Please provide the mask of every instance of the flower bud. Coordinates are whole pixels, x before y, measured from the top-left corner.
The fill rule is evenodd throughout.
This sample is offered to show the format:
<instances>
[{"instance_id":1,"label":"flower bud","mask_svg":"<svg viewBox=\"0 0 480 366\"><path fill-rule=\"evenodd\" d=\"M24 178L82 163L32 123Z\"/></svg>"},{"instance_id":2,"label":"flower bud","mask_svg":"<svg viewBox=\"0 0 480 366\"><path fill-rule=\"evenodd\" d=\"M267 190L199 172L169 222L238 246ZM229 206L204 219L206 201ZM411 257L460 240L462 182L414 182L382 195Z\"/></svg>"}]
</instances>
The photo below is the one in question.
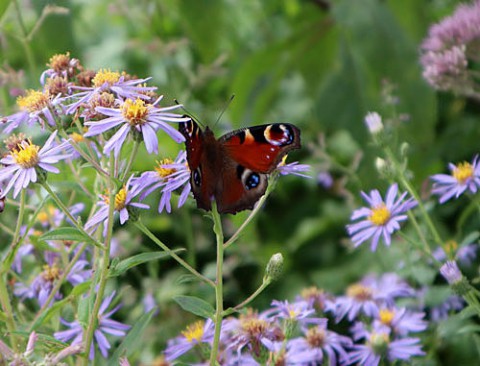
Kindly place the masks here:
<instances>
[{"instance_id":1,"label":"flower bud","mask_svg":"<svg viewBox=\"0 0 480 366\"><path fill-rule=\"evenodd\" d=\"M377 112L370 112L366 115L365 120L365 122L369 131L372 135L376 135L377 134L383 130L383 125L381 117Z\"/></svg>"},{"instance_id":2,"label":"flower bud","mask_svg":"<svg viewBox=\"0 0 480 366\"><path fill-rule=\"evenodd\" d=\"M284 260L282 255L281 253L277 253L273 255L272 255L266 267L264 279L264 283L266 281L273 281L277 280L280 276L283 270L283 264Z\"/></svg>"}]
</instances>

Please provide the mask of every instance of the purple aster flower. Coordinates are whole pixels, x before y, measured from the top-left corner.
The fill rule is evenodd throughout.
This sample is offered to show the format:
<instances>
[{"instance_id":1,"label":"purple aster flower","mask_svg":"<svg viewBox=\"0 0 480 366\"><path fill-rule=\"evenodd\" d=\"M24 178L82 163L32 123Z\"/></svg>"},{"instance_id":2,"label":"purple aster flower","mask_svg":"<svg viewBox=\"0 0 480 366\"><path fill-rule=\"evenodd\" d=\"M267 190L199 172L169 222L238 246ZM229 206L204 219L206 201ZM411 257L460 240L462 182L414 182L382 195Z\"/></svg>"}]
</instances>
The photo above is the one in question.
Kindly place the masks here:
<instances>
[{"instance_id":1,"label":"purple aster flower","mask_svg":"<svg viewBox=\"0 0 480 366\"><path fill-rule=\"evenodd\" d=\"M346 349L352 345L351 339L328 330L325 323L305 330L304 336L292 339L287 344L287 354L286 356L288 364L299 365L318 365L323 364L325 357L328 357L329 365L332 366L343 364L348 361L348 355Z\"/></svg>"},{"instance_id":2,"label":"purple aster flower","mask_svg":"<svg viewBox=\"0 0 480 366\"><path fill-rule=\"evenodd\" d=\"M106 144L104 148L104 153L108 154L112 149L117 157L125 140L130 131L136 132L141 134L148 152L158 154L158 139L156 133L157 129L162 129L173 139L177 142L184 142L184 137L179 131L168 124L170 122L180 122L189 120L189 117L182 117L177 114L168 112L182 106L178 105L161 108L155 107L163 97L159 97L152 105L139 98L135 100L130 99L126 99L119 108L114 108L96 107L97 111L109 117L98 121L90 121L85 123L89 128L88 132L83 136L88 137L97 135L121 125L119 129L110 139Z\"/></svg>"},{"instance_id":3,"label":"purple aster flower","mask_svg":"<svg viewBox=\"0 0 480 366\"><path fill-rule=\"evenodd\" d=\"M391 242L391 234L400 229L400 222L404 221L408 218L404 213L416 206L417 202L412 198L405 200L407 192L404 192L401 196L397 198L398 188L397 184L393 184L388 190L385 202L383 200L378 190L372 190L369 195L361 192L362 196L370 206L369 208L365 207L355 210L351 217L352 222L361 218L358 222L347 225L347 230L356 248L365 241L371 239L371 250L374 251L377 247L380 236L388 247Z\"/></svg>"},{"instance_id":4,"label":"purple aster flower","mask_svg":"<svg viewBox=\"0 0 480 366\"><path fill-rule=\"evenodd\" d=\"M138 98L147 100L151 97L146 94L153 91L157 88L155 87L142 86L151 78L125 80L125 76L113 71L103 69L98 71L92 81L92 87L75 87L74 89L81 91L66 98L65 99L73 98L78 99L68 107L66 111L69 114L75 113L79 107L91 102L91 100L100 94L105 91L111 91L118 97L125 99L136 99Z\"/></svg>"},{"instance_id":5,"label":"purple aster flower","mask_svg":"<svg viewBox=\"0 0 480 366\"><path fill-rule=\"evenodd\" d=\"M41 85L45 85L45 80L48 78L62 77L67 79L73 77L77 71L81 70L81 65L79 60L75 58L71 58L69 52L63 54L56 54L51 57L47 66L51 66L41 74L40 81Z\"/></svg>"},{"instance_id":6,"label":"purple aster flower","mask_svg":"<svg viewBox=\"0 0 480 366\"><path fill-rule=\"evenodd\" d=\"M456 165L449 163L450 175L444 174L437 174L432 176L431 178L434 182L433 186L432 193L440 196L439 201L441 204L453 197L457 198L466 191L470 191L472 193L476 193L480 184L480 166L478 163L478 155L476 155L471 163L463 162Z\"/></svg>"},{"instance_id":7,"label":"purple aster flower","mask_svg":"<svg viewBox=\"0 0 480 366\"><path fill-rule=\"evenodd\" d=\"M297 162L288 163L288 164L281 162L277 168L276 168L280 175L288 175L290 174L295 175L306 178L313 178L309 175L304 173L311 171L311 169L310 165L304 164L300 164Z\"/></svg>"},{"instance_id":8,"label":"purple aster flower","mask_svg":"<svg viewBox=\"0 0 480 366\"><path fill-rule=\"evenodd\" d=\"M140 196L141 200L153 192L161 188L161 197L159 203L158 212L161 212L165 209L169 214L171 211L171 200L172 192L183 186L178 203L178 207L181 207L186 201L191 190L190 179L190 171L187 163L185 151L180 151L175 160L167 159L160 161L154 171L144 172L139 178L135 178L133 183L139 190L143 191Z\"/></svg>"},{"instance_id":9,"label":"purple aster flower","mask_svg":"<svg viewBox=\"0 0 480 366\"><path fill-rule=\"evenodd\" d=\"M210 345L213 341L214 329L214 323L208 318L205 322L201 320L190 325L183 331L181 336L175 338L169 341L165 353L165 357L167 361L173 361L199 344L205 343Z\"/></svg>"},{"instance_id":10,"label":"purple aster flower","mask_svg":"<svg viewBox=\"0 0 480 366\"><path fill-rule=\"evenodd\" d=\"M317 178L317 180L318 184L319 184L326 189L332 188L333 184L334 184L334 180L332 176L329 172L325 171L318 173Z\"/></svg>"},{"instance_id":11,"label":"purple aster flower","mask_svg":"<svg viewBox=\"0 0 480 366\"><path fill-rule=\"evenodd\" d=\"M273 300L271 304L271 308L263 313L263 316L270 319L274 321L278 319L282 319L290 321L297 322L302 325L314 323L317 324L322 324L326 323L326 319L311 317L311 315L315 314L315 310L311 303L304 301L300 301L291 303L286 300L282 301Z\"/></svg>"},{"instance_id":12,"label":"purple aster flower","mask_svg":"<svg viewBox=\"0 0 480 366\"><path fill-rule=\"evenodd\" d=\"M389 334L373 331L369 336L365 345L354 345L353 350L349 354L348 364L359 364L367 366L377 366L382 358L386 358L391 362L398 360L408 361L414 356L420 356L425 354L421 349L421 345L419 345L420 339L416 338L404 338L396 340L390 340Z\"/></svg>"},{"instance_id":13,"label":"purple aster flower","mask_svg":"<svg viewBox=\"0 0 480 366\"><path fill-rule=\"evenodd\" d=\"M382 326L386 328L388 332L393 332L393 334L400 336L405 336L412 332L419 332L423 331L427 328L428 324L424 319L426 313L420 312L414 312L410 311L405 308L381 308L377 319L375 319L373 325L375 329L381 329Z\"/></svg>"},{"instance_id":14,"label":"purple aster flower","mask_svg":"<svg viewBox=\"0 0 480 366\"><path fill-rule=\"evenodd\" d=\"M467 266L472 264L475 259L477 255L476 254L478 250L478 244L474 243L464 244L460 244L462 247L458 248L459 244L454 240L449 240L442 246L437 247L432 254L435 259L439 262L445 262L449 258L453 258L459 263Z\"/></svg>"},{"instance_id":15,"label":"purple aster flower","mask_svg":"<svg viewBox=\"0 0 480 366\"><path fill-rule=\"evenodd\" d=\"M130 217L129 209L131 210L134 208L149 209L148 205L131 201L140 193L140 191L137 186L133 186L131 185L133 174L124 186L115 196L115 205L114 214L118 214L120 218L120 224L124 224ZM102 223L108 221L109 205L109 195L100 195L101 200L97 203L100 207L96 213L90 218L85 225L85 229L88 230L92 229L94 231ZM104 235L106 235L107 224L104 228Z\"/></svg>"},{"instance_id":16,"label":"purple aster flower","mask_svg":"<svg viewBox=\"0 0 480 366\"><path fill-rule=\"evenodd\" d=\"M4 167L0 168L0 181L9 180L1 197L6 196L9 191L14 187L14 192L13 196L16 197L22 188L26 188L31 183L37 181L37 167L48 172L59 173L58 169L52 165L63 159L67 158L70 156L62 152L68 144L68 141L56 146L54 140L57 133L55 130L42 147L32 144L30 140L24 140L5 157L0 160Z\"/></svg>"},{"instance_id":17,"label":"purple aster flower","mask_svg":"<svg viewBox=\"0 0 480 366\"><path fill-rule=\"evenodd\" d=\"M111 316L122 306L119 304L111 310L107 312L112 300L115 295L115 291L103 300L98 313L98 325L94 332L94 339L91 346L89 356L90 360L94 360L94 344L96 343L104 359L108 357L108 351L111 347L111 346L105 334L113 335L119 337L125 336L126 332L131 326L126 325L112 319ZM70 329L59 331L54 333L55 338L63 342L70 342L72 346L82 344L84 329L78 321L68 322L62 319L61 320L62 323Z\"/></svg>"},{"instance_id":18,"label":"purple aster flower","mask_svg":"<svg viewBox=\"0 0 480 366\"><path fill-rule=\"evenodd\" d=\"M462 280L463 276L461 272L458 267L457 263L454 261L448 261L440 267L440 272L450 285L452 285L458 283Z\"/></svg>"},{"instance_id":19,"label":"purple aster flower","mask_svg":"<svg viewBox=\"0 0 480 366\"><path fill-rule=\"evenodd\" d=\"M465 302L461 296L455 295L451 295L440 304L430 308L430 317L432 321L437 322L444 320L448 318L450 312L457 312L461 310L465 307Z\"/></svg>"},{"instance_id":20,"label":"purple aster flower","mask_svg":"<svg viewBox=\"0 0 480 366\"><path fill-rule=\"evenodd\" d=\"M51 95L47 92L42 91L28 90L25 95L17 98L17 105L21 110L9 116L4 117L2 121L4 125L3 133L8 134L20 126L26 124L31 125L38 122L43 128L47 124L54 127L56 124L55 120L56 108L61 102L59 98Z\"/></svg>"}]
</instances>

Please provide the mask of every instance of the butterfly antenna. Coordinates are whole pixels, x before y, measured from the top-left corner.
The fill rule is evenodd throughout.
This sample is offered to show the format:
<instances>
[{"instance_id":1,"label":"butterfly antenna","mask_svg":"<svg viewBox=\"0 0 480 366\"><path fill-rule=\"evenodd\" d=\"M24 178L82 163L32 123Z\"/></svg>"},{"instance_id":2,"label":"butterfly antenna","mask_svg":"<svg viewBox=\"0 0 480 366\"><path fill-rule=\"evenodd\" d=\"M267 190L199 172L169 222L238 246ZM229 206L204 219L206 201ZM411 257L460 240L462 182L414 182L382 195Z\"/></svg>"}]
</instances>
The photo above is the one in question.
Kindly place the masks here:
<instances>
[{"instance_id":1,"label":"butterfly antenna","mask_svg":"<svg viewBox=\"0 0 480 366\"><path fill-rule=\"evenodd\" d=\"M214 126L212 127L215 127L220 120L223 115L232 102L235 97L235 96L233 93L225 105L223 109L215 122Z\"/></svg>"},{"instance_id":2,"label":"butterfly antenna","mask_svg":"<svg viewBox=\"0 0 480 366\"><path fill-rule=\"evenodd\" d=\"M181 108L185 113L188 117L190 117L203 127L205 127L194 114L184 107L184 105L180 103L177 99L174 99L174 103L180 106L181 106Z\"/></svg>"}]
</instances>

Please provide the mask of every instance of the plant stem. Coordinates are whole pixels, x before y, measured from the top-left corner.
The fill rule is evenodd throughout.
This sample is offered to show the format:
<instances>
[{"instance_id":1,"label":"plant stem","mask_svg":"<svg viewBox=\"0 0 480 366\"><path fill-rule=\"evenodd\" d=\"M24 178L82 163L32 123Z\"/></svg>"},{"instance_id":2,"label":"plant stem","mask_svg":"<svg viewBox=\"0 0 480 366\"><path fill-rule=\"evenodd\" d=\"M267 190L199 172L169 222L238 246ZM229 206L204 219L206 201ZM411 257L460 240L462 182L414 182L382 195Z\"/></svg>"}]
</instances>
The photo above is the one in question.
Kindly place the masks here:
<instances>
[{"instance_id":1,"label":"plant stem","mask_svg":"<svg viewBox=\"0 0 480 366\"><path fill-rule=\"evenodd\" d=\"M216 202L212 201L212 210L213 228L216 235L217 255L216 282L215 292L216 296L215 328L212 349L210 357L210 366L215 366L217 363L217 354L218 356L220 338L223 315L223 271L224 249L224 238L222 225L220 215L218 212Z\"/></svg>"},{"instance_id":2,"label":"plant stem","mask_svg":"<svg viewBox=\"0 0 480 366\"><path fill-rule=\"evenodd\" d=\"M191 273L197 277L211 286L215 288L215 283L197 271L181 258L166 245L155 236L140 220L134 223L136 227L152 240L156 244L163 250L167 253L180 264Z\"/></svg>"},{"instance_id":3,"label":"plant stem","mask_svg":"<svg viewBox=\"0 0 480 366\"><path fill-rule=\"evenodd\" d=\"M263 281L260 287L246 299L239 304L234 307L235 308L230 308L224 311L223 315L224 317L229 315L236 311L240 310L247 305L252 301L266 288L270 285L271 281L267 280L268 281Z\"/></svg>"},{"instance_id":4,"label":"plant stem","mask_svg":"<svg viewBox=\"0 0 480 366\"><path fill-rule=\"evenodd\" d=\"M137 154L140 143L139 142L137 139L134 139L134 143L133 148L126 166L124 171L120 179L123 183L124 183L133 164L133 162Z\"/></svg>"},{"instance_id":5,"label":"plant stem","mask_svg":"<svg viewBox=\"0 0 480 366\"><path fill-rule=\"evenodd\" d=\"M90 350L92 345L93 335L98 323L98 314L103 298L109 270L110 262L110 250L113 231L113 226L115 206L115 195L116 195L114 179L108 179L109 191L109 207L107 223L107 232L103 248L102 262L100 268L100 276L97 290L95 282L93 280L90 295L91 296L95 295L95 300L89 323L84 338L85 355L84 364L85 366L89 366L89 358ZM110 178L114 178L114 173L115 159L112 151L110 154L109 168Z\"/></svg>"},{"instance_id":6,"label":"plant stem","mask_svg":"<svg viewBox=\"0 0 480 366\"><path fill-rule=\"evenodd\" d=\"M84 229L73 216L68 209L56 194L51 188L47 182L44 182L42 185L44 188L53 199L61 210L62 210L72 223L80 232L91 240L93 244L102 248L103 248L102 244L100 243L88 233L84 230Z\"/></svg>"}]
</instances>

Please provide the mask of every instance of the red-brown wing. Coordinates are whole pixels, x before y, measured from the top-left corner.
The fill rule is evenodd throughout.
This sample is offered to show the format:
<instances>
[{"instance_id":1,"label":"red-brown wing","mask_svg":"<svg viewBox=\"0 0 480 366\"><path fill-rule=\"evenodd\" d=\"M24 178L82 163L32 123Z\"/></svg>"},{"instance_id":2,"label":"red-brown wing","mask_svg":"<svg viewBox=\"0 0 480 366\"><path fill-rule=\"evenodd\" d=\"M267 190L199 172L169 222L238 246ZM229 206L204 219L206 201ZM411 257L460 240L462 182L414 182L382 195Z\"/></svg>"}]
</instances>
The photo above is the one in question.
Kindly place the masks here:
<instances>
[{"instance_id":1,"label":"red-brown wing","mask_svg":"<svg viewBox=\"0 0 480 366\"><path fill-rule=\"evenodd\" d=\"M300 148L300 130L292 124L282 123L262 125L234 131L223 136L219 140L229 157L242 166L255 172L262 173L270 173L276 168L285 154L292 150Z\"/></svg>"}]
</instances>

